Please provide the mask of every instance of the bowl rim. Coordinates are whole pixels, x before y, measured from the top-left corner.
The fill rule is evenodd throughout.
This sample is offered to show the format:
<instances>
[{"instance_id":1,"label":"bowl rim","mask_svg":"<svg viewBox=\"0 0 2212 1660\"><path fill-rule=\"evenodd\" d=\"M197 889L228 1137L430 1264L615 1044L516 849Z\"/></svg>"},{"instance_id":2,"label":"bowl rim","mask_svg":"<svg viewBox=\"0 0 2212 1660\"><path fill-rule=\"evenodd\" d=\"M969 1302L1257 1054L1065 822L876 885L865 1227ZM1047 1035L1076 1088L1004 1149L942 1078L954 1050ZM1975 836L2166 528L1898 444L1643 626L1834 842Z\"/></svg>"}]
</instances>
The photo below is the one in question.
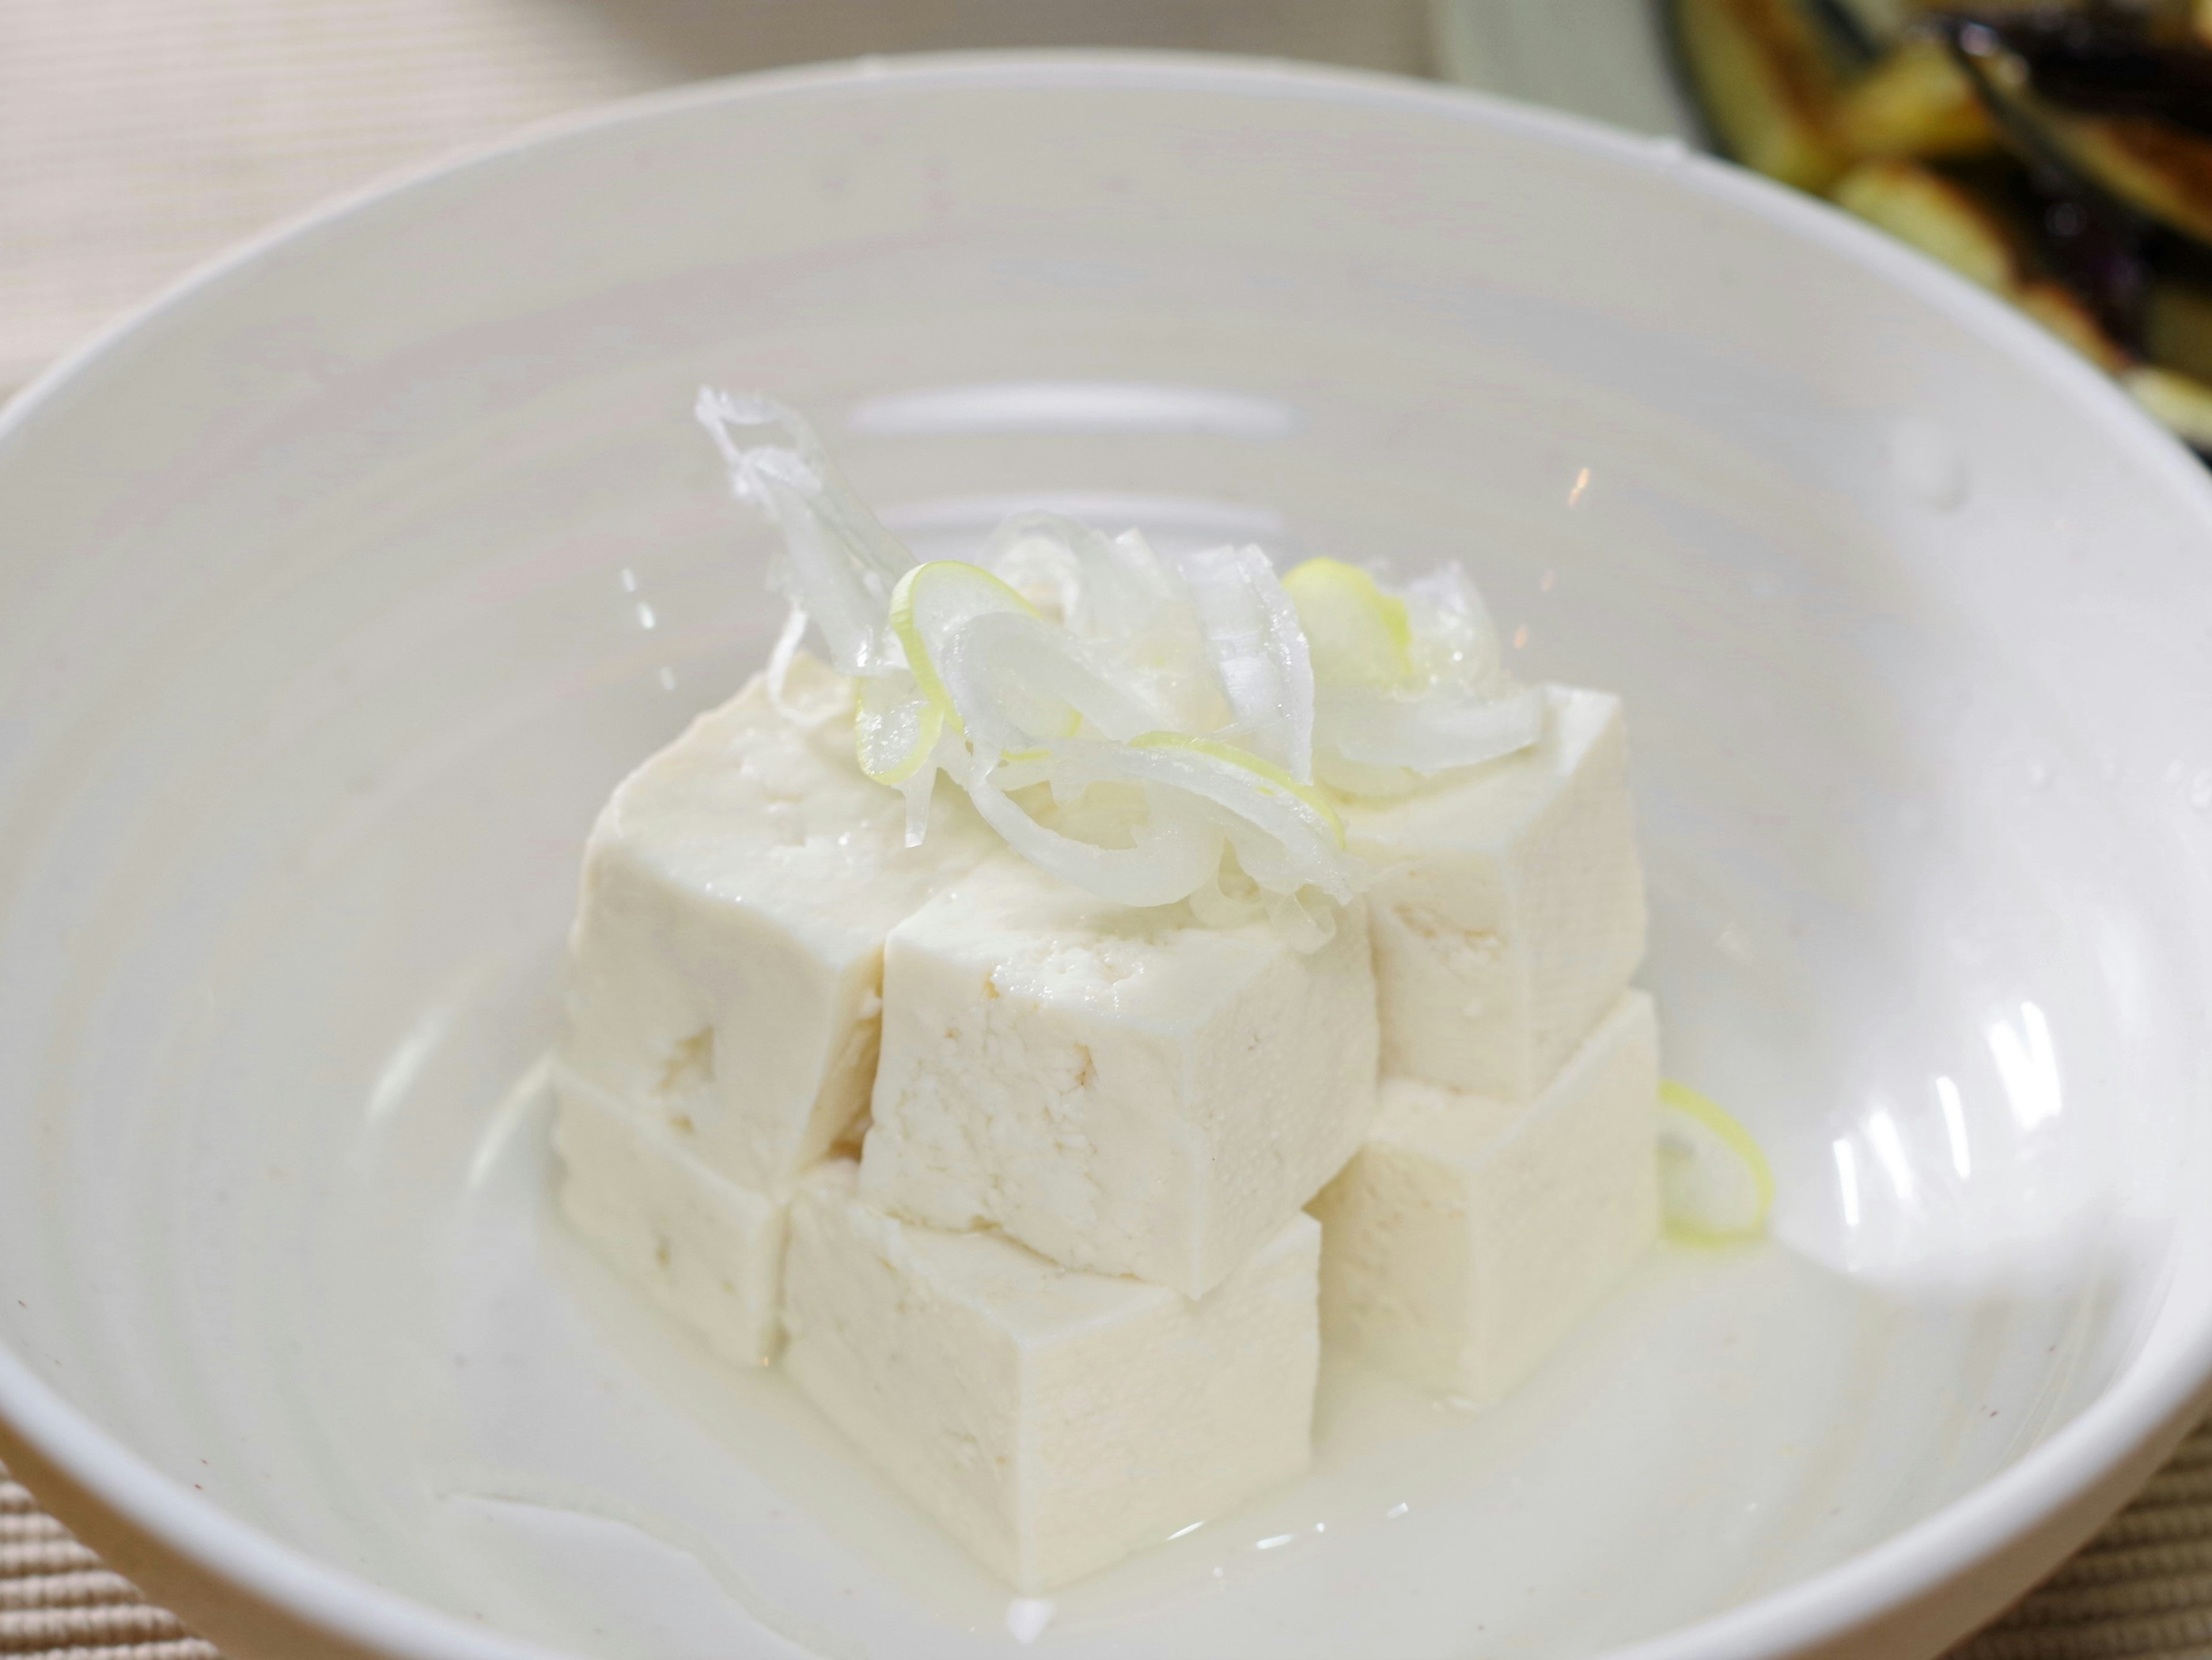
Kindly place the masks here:
<instances>
[{"instance_id":1,"label":"bowl rim","mask_svg":"<svg viewBox=\"0 0 2212 1660\"><path fill-rule=\"evenodd\" d=\"M1189 92L1393 109L1536 141L1620 166L1748 212L1866 270L2045 375L2110 433L2117 447L2190 500L2212 544L2212 472L2142 411L2106 375L2039 325L1931 259L1826 204L1750 172L1689 151L1678 139L1646 138L1576 116L1461 88L1378 72L1228 54L1089 49L988 51L869 57L734 76L628 98L532 124L502 138L383 175L291 217L206 261L70 350L0 407L0 449L64 404L76 380L133 340L187 313L198 300L404 194L451 178L653 120L722 105L854 94L1051 87ZM1997 1474L1906 1529L1815 1574L1683 1627L1607 1651L1607 1660L1715 1660L1789 1654L1847 1639L1988 1566L2049 1524L2038 1575L2081 1543L2127 1495L2098 1491L2131 1465L2159 1462L2212 1402L2212 1312L2163 1356L2136 1359L2072 1420ZM100 1427L0 1342L0 1426L111 1516L216 1582L337 1639L414 1660L574 1660L565 1651L479 1626L343 1569L232 1515Z\"/></svg>"}]
</instances>

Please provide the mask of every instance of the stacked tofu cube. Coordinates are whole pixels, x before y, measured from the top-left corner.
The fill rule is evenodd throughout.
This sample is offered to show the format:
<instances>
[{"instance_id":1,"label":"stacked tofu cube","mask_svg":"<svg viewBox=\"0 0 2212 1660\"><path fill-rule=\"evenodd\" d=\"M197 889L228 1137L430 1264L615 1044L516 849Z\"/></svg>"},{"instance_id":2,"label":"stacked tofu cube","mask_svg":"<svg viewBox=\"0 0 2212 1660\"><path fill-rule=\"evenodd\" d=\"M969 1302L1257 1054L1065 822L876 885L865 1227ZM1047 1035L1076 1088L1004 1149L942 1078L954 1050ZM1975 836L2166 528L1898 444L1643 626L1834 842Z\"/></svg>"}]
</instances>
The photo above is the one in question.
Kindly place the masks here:
<instances>
[{"instance_id":1,"label":"stacked tofu cube","mask_svg":"<svg viewBox=\"0 0 2212 1660\"><path fill-rule=\"evenodd\" d=\"M1413 795L1348 807L1348 834L1386 873L1368 892L1380 1000L1382 1079L1374 1133L1312 1207L1324 1225L1324 1336L1409 1380L1477 1404L1493 1402L1519 1383L1611 1287L1657 1234L1657 1029L1650 999L1628 985L1645 948L1645 911L1627 782L1623 711L1611 694L1551 686L1542 739L1521 753L1440 779Z\"/></svg>"},{"instance_id":2,"label":"stacked tofu cube","mask_svg":"<svg viewBox=\"0 0 2212 1660\"><path fill-rule=\"evenodd\" d=\"M1644 940L1617 704L1594 693L1557 692L1539 749L1346 817L1387 873L1317 950L1298 951L1267 923L1206 927L1184 905L1131 910L1038 873L986 832L957 790L939 789L922 844L905 846L903 801L860 774L851 757L850 684L802 656L776 697L757 680L623 782L592 832L572 952L568 1032L555 1067L562 1209L615 1267L732 1360L775 1361L885 1474L1008 1583L1031 1593L1075 1579L1295 1475L1306 1466L1323 1332L1421 1380L1487 1398L1534 1364L1653 1231L1654 1031L1649 1002L1625 990Z\"/></svg>"},{"instance_id":3,"label":"stacked tofu cube","mask_svg":"<svg viewBox=\"0 0 2212 1660\"><path fill-rule=\"evenodd\" d=\"M905 847L903 802L860 775L852 757L851 687L811 659L794 662L779 700L758 678L732 702L706 714L619 786L592 831L571 947L566 1034L554 1067L563 1208L615 1264L727 1358L756 1364L774 1358L788 1206L802 1176L827 1156L865 1111L877 1066L884 936L945 882L987 858L996 842L951 792L941 792L923 845Z\"/></svg>"},{"instance_id":4,"label":"stacked tofu cube","mask_svg":"<svg viewBox=\"0 0 2212 1660\"><path fill-rule=\"evenodd\" d=\"M1352 909L1325 946L1302 953L1267 925L1204 927L1182 905L1136 911L1095 899L1037 873L983 831L957 791L940 789L923 844L904 847L901 798L862 777L851 761L850 687L801 658L776 702L757 681L623 782L592 832L572 952L568 1032L555 1067L562 1208L611 1262L732 1359L783 1363L795 1383L894 1481L1005 1579L1026 1590L1066 1583L1297 1473L1308 1463L1319 1339L1320 1227L1304 1209L1373 1128L1379 1026L1364 909Z\"/></svg>"}]
</instances>

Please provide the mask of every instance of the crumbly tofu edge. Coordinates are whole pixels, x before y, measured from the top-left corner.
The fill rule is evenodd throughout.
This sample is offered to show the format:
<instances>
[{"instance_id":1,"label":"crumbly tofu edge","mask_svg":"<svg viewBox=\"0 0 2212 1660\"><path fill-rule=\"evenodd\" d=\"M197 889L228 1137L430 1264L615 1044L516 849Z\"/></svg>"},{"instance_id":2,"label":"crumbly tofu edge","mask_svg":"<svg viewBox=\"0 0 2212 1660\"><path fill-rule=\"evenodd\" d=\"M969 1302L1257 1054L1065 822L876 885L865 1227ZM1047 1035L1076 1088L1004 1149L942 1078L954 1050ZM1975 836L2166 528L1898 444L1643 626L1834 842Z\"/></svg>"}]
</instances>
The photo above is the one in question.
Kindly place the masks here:
<instances>
[{"instance_id":1,"label":"crumbly tofu edge","mask_svg":"<svg viewBox=\"0 0 2212 1660\"><path fill-rule=\"evenodd\" d=\"M1312 1207L1323 1225L1322 1310L1325 1339L1409 1381L1486 1404L1516 1388L1563 1341L1656 1238L1659 1220L1656 1155L1657 1029L1650 998L1627 992L1554 1082L1533 1103L1519 1108L1404 1080L1386 1080L1376 1134Z\"/></svg>"},{"instance_id":2,"label":"crumbly tofu edge","mask_svg":"<svg viewBox=\"0 0 2212 1660\"><path fill-rule=\"evenodd\" d=\"M997 1233L948 1234L886 1217L859 1199L852 1168L833 1162L810 1176L794 1203L786 1281L789 1375L890 1481L1002 1578L1031 1594L1079 1578L1297 1474L1309 1462L1318 1335L1319 1229L1297 1216L1224 1284L1200 1300L1132 1280L1062 1270Z\"/></svg>"},{"instance_id":3,"label":"crumbly tofu edge","mask_svg":"<svg viewBox=\"0 0 2212 1660\"><path fill-rule=\"evenodd\" d=\"M556 1070L554 1145L562 1166L557 1191L560 1211L602 1260L722 1358L745 1366L773 1361L781 1341L780 1302L788 1203L743 1188L709 1168L647 1116L629 1110L588 1084Z\"/></svg>"},{"instance_id":4,"label":"crumbly tofu edge","mask_svg":"<svg viewBox=\"0 0 2212 1660\"><path fill-rule=\"evenodd\" d=\"M1065 1267L1138 1278L1198 1297L1222 1281L1352 1156L1372 1119L1377 1042L1372 964L1363 903L1345 908L1334 940L1305 954L1260 931L1216 931L1147 916L1139 937L1091 941L1079 926L1061 933L1062 913L1083 917L1010 854L952 885L892 932L885 950L885 1029L860 1177L862 1193L881 1210L949 1231L993 1225Z\"/></svg>"}]
</instances>

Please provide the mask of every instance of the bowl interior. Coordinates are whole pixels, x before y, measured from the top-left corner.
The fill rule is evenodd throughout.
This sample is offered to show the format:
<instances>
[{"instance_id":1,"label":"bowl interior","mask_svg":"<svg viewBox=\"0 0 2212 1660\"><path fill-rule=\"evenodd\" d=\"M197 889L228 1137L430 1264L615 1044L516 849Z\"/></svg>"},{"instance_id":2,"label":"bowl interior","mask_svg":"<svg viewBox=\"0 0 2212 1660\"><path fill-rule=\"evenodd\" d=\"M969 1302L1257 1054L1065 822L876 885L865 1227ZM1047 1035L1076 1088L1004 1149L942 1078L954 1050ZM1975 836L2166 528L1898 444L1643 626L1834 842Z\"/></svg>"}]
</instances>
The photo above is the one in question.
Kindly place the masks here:
<instances>
[{"instance_id":1,"label":"bowl interior","mask_svg":"<svg viewBox=\"0 0 2212 1660\"><path fill-rule=\"evenodd\" d=\"M1051 1639L1065 1655L1577 1655L1656 1634L1805 1579L1941 1511L2206 1328L2206 1219L2177 1203L2205 1165L2203 947L2212 937L2212 569L2203 484L2084 371L1952 283L1797 204L1673 153L1389 83L1176 65L1066 63L805 77L656 106L388 195L227 271L82 365L0 439L0 1341L112 1437L239 1518L422 1602L580 1654L963 1654L1008 1646L1004 1592L854 1463L774 1377L729 1374L623 1297L547 1213L543 1090L580 836L612 782L755 666L780 618L762 587L767 540L729 501L688 407L700 381L772 389L813 413L864 491L928 552L957 553L1013 506L1049 503L1160 537L1474 569L1528 674L1618 688L1629 707L1668 1069L1729 1105L1765 1143L1780 1183L1772 1243L1727 1254L1663 1249L1529 1388L1480 1416L1333 1373L1314 1478L1060 1596Z\"/></svg>"}]
</instances>

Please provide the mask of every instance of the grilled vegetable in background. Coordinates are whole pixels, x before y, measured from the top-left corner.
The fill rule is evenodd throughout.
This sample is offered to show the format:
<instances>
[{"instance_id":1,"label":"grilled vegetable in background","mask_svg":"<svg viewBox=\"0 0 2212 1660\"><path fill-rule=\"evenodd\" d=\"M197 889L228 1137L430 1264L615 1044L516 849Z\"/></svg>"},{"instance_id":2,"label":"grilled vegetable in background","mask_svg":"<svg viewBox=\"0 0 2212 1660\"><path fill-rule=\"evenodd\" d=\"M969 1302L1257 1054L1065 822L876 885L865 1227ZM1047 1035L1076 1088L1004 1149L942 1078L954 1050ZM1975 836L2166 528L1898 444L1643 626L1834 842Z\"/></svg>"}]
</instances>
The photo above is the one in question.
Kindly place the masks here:
<instances>
[{"instance_id":1,"label":"grilled vegetable in background","mask_svg":"<svg viewBox=\"0 0 2212 1660\"><path fill-rule=\"evenodd\" d=\"M2212 384L2212 281L2178 276L2155 283L2146 300L2143 328L2143 350L2150 362Z\"/></svg>"},{"instance_id":2,"label":"grilled vegetable in background","mask_svg":"<svg viewBox=\"0 0 2212 1660\"><path fill-rule=\"evenodd\" d=\"M2014 67L1999 81L2000 87L2022 87L2065 109L2089 114L2160 119L2204 137L2212 137L2212 53L2193 27L2162 10L2101 7L2090 10L2047 5L2015 15L1984 13L1976 7L1949 9L1930 14L1948 36L1979 24L1979 39L1968 43L1969 52L1992 64L2002 56L2014 60Z\"/></svg>"},{"instance_id":3,"label":"grilled vegetable in background","mask_svg":"<svg viewBox=\"0 0 2212 1660\"><path fill-rule=\"evenodd\" d=\"M1998 294L2112 373L2145 409L2212 459L2212 0L1987 0L1960 9L1910 0L1664 0L1679 69L1718 149L1779 180L1820 192Z\"/></svg>"},{"instance_id":4,"label":"grilled vegetable in background","mask_svg":"<svg viewBox=\"0 0 2212 1660\"><path fill-rule=\"evenodd\" d=\"M2212 246L2212 51L2183 42L2155 42L2146 26L2075 15L2038 15L2015 20L1945 19L1942 26L1958 60L2012 144L2031 161L2068 177L2177 232Z\"/></svg>"},{"instance_id":5,"label":"grilled vegetable in background","mask_svg":"<svg viewBox=\"0 0 2212 1660\"><path fill-rule=\"evenodd\" d=\"M1773 178L1809 191L1822 191L1846 169L1851 158L1835 137L1833 113L1848 55L1818 15L1796 0L1676 0L1672 15L1672 36L1713 138L1729 156Z\"/></svg>"},{"instance_id":6,"label":"grilled vegetable in background","mask_svg":"<svg viewBox=\"0 0 2212 1660\"><path fill-rule=\"evenodd\" d=\"M1890 159L1865 161L1840 179L1832 196L1838 204L1924 252L1985 289L2011 297L2025 282L2025 263L2017 238L1986 200L1954 179L1914 161Z\"/></svg>"},{"instance_id":7,"label":"grilled vegetable in background","mask_svg":"<svg viewBox=\"0 0 2212 1660\"><path fill-rule=\"evenodd\" d=\"M1903 40L1843 90L1834 106L1835 137L1858 156L1961 157L1987 155L2000 149L2000 141L1970 78L1942 39L1931 33Z\"/></svg>"},{"instance_id":8,"label":"grilled vegetable in background","mask_svg":"<svg viewBox=\"0 0 2212 1660\"><path fill-rule=\"evenodd\" d=\"M2025 311L2105 368L2116 373L2130 366L2130 355L2102 329L2094 313L2071 290L2046 274L2036 254L2036 243L1999 179L1944 171L1913 161L1887 158L1862 163L1840 180L1832 195L1838 205L1899 237Z\"/></svg>"},{"instance_id":9,"label":"grilled vegetable in background","mask_svg":"<svg viewBox=\"0 0 2212 1660\"><path fill-rule=\"evenodd\" d=\"M2206 459L2212 462L2212 385L2152 365L2142 365L2126 371L2121 381L2136 403Z\"/></svg>"}]
</instances>

